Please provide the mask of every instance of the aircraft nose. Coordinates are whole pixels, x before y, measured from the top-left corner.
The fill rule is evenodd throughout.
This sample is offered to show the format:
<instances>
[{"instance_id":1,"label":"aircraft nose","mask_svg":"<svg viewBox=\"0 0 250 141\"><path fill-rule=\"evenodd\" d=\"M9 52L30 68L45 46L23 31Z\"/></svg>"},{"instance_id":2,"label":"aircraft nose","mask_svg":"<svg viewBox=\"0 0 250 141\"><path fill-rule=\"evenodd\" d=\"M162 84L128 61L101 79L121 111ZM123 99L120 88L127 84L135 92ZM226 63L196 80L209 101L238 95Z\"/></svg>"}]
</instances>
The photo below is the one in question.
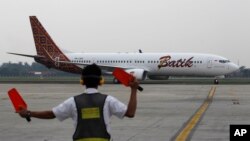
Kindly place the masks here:
<instances>
[{"instance_id":1,"label":"aircraft nose","mask_svg":"<svg viewBox=\"0 0 250 141\"><path fill-rule=\"evenodd\" d=\"M239 66L233 63L231 63L229 68L231 68L229 69L233 72L239 70Z\"/></svg>"}]
</instances>

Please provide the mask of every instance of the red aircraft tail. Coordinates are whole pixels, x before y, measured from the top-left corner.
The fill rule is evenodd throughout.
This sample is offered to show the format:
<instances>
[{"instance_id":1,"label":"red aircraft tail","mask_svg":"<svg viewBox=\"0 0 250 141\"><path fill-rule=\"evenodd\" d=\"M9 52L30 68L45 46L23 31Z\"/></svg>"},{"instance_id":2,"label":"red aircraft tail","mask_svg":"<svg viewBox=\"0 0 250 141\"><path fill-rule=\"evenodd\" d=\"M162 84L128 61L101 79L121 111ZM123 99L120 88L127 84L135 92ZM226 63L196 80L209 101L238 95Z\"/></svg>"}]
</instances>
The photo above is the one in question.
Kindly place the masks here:
<instances>
[{"instance_id":1,"label":"red aircraft tail","mask_svg":"<svg viewBox=\"0 0 250 141\"><path fill-rule=\"evenodd\" d=\"M54 42L50 36L42 25L36 17L37 16L30 16L30 21L32 29L33 35L37 53L38 56L43 56L44 58L45 59L36 58L38 59L35 58L36 61L45 65L48 67L50 67L58 69L63 71L79 73L80 72L80 68L73 64L61 63L59 63L59 61L63 61L68 62L70 61L65 55L58 47Z\"/></svg>"},{"instance_id":2,"label":"red aircraft tail","mask_svg":"<svg viewBox=\"0 0 250 141\"><path fill-rule=\"evenodd\" d=\"M54 42L50 36L39 21L36 17L37 16L30 16L30 21L33 33L33 35L35 43L37 54L37 55L42 56L47 56L45 57L50 58L52 57L54 59L59 56L62 58L59 58L64 60L62 61L69 61L69 60L58 47Z\"/></svg>"}]
</instances>

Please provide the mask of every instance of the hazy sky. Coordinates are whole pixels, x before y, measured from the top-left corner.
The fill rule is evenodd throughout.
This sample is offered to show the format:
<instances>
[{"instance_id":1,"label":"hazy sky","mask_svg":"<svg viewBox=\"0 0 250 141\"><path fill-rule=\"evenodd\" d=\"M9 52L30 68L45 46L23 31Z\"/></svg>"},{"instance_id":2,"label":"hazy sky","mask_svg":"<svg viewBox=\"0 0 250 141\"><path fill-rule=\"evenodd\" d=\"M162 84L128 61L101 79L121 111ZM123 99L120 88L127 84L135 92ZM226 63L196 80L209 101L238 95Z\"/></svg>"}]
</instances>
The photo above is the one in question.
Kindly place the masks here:
<instances>
[{"instance_id":1,"label":"hazy sky","mask_svg":"<svg viewBox=\"0 0 250 141\"><path fill-rule=\"evenodd\" d=\"M40 21L60 48L76 52L137 52L139 48L146 52L193 52L210 53L220 55L229 59L237 64L243 65L250 67L250 0L1 0L0 11L0 64L4 62L16 62L20 61L32 63L33 59L6 54L6 52L13 52L31 54L36 54L32 33L28 16L33 15L37 16Z\"/></svg>"}]
</instances>

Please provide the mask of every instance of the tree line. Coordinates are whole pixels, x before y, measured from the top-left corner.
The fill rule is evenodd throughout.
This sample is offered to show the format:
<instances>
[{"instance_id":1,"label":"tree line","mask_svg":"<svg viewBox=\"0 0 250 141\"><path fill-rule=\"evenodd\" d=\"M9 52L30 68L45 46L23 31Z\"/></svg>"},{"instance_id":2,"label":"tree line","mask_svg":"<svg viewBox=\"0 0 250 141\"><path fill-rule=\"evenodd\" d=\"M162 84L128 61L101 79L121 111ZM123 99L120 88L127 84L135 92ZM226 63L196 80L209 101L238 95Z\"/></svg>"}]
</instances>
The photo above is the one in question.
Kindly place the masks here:
<instances>
[{"instance_id":1,"label":"tree line","mask_svg":"<svg viewBox=\"0 0 250 141\"><path fill-rule=\"evenodd\" d=\"M17 77L24 76L22 77L29 76L41 76L41 75L46 77L46 76L50 77L51 76L78 76L80 75L65 72L54 69L50 69L46 67L45 66L35 62L34 61L31 65L26 62L24 64L23 62L15 63L7 62L9 63L3 63L0 67L0 76L5 77Z\"/></svg>"},{"instance_id":2,"label":"tree line","mask_svg":"<svg viewBox=\"0 0 250 141\"><path fill-rule=\"evenodd\" d=\"M250 69L245 67L246 66L242 66L239 68L240 69L230 74L226 75L226 77L231 78L229 77L233 78L231 77L244 78L250 78Z\"/></svg>"}]
</instances>

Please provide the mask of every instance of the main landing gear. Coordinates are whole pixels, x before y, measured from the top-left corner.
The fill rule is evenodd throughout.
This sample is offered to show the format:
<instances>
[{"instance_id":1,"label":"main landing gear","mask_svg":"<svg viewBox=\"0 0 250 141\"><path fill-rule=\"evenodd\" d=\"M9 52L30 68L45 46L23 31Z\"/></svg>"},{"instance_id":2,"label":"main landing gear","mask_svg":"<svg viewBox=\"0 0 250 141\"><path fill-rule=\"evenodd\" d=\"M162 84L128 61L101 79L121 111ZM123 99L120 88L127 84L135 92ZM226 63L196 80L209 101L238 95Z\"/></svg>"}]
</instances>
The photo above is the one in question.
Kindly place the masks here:
<instances>
[{"instance_id":1,"label":"main landing gear","mask_svg":"<svg viewBox=\"0 0 250 141\"><path fill-rule=\"evenodd\" d=\"M113 84L119 84L120 83L115 77L113 80Z\"/></svg>"},{"instance_id":2,"label":"main landing gear","mask_svg":"<svg viewBox=\"0 0 250 141\"><path fill-rule=\"evenodd\" d=\"M220 84L219 83L218 79L214 79L214 84L216 85Z\"/></svg>"}]
</instances>

